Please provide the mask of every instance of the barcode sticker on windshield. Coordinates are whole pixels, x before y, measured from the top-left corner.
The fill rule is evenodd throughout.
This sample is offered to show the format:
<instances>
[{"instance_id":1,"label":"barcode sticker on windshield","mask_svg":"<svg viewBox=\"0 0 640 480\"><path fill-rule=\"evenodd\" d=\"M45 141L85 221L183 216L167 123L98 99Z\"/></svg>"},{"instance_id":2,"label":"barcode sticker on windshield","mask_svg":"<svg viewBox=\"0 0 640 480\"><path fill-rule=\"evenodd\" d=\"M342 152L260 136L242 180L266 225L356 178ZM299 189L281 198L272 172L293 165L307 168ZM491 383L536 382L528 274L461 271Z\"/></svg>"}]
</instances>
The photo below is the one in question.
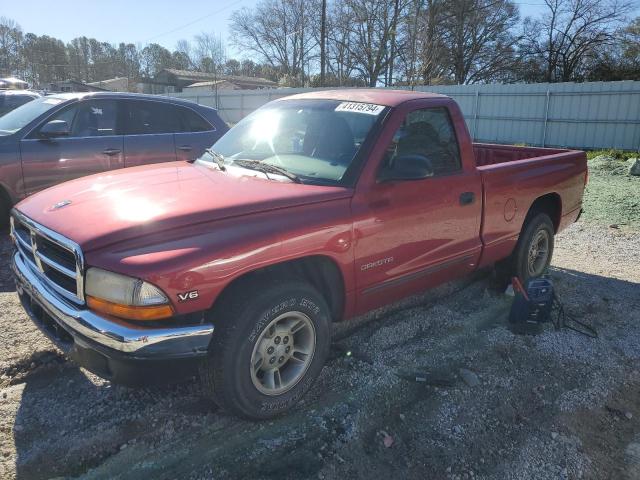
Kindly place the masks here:
<instances>
[{"instance_id":1,"label":"barcode sticker on windshield","mask_svg":"<svg viewBox=\"0 0 640 480\"><path fill-rule=\"evenodd\" d=\"M348 112L363 113L371 115L378 115L385 107L381 105L372 104L355 102L341 102L335 109L336 112L344 111Z\"/></svg>"}]
</instances>

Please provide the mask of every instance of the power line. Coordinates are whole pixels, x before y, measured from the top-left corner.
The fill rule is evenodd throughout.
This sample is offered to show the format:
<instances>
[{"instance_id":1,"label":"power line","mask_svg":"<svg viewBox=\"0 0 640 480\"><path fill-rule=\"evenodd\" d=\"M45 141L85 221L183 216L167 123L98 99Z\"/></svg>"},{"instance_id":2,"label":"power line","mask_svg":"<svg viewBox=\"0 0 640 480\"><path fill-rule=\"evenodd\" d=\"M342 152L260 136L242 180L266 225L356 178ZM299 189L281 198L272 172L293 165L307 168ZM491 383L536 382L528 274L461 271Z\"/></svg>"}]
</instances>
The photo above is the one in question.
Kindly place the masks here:
<instances>
[{"instance_id":1,"label":"power line","mask_svg":"<svg viewBox=\"0 0 640 480\"><path fill-rule=\"evenodd\" d=\"M209 18L245 1L246 0L235 0L217 10L202 16L194 20L182 25L167 31L161 33L147 39L139 43L147 43L160 37L170 34L188 27L205 19Z\"/></svg>"}]
</instances>

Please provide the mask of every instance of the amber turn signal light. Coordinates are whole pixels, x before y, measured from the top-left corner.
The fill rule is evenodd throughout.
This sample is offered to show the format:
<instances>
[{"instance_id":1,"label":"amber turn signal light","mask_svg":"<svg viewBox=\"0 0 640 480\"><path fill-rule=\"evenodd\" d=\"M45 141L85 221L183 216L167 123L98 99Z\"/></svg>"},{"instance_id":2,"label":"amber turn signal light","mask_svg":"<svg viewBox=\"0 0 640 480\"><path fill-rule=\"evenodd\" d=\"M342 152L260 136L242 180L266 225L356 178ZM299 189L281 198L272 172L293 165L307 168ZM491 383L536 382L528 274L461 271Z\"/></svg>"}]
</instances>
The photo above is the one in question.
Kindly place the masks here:
<instances>
[{"instance_id":1,"label":"amber turn signal light","mask_svg":"<svg viewBox=\"0 0 640 480\"><path fill-rule=\"evenodd\" d=\"M114 303L87 295L86 299L88 307L94 311L114 316L125 319L149 321L162 319L170 317L175 314L171 305L135 306L125 305Z\"/></svg>"}]
</instances>

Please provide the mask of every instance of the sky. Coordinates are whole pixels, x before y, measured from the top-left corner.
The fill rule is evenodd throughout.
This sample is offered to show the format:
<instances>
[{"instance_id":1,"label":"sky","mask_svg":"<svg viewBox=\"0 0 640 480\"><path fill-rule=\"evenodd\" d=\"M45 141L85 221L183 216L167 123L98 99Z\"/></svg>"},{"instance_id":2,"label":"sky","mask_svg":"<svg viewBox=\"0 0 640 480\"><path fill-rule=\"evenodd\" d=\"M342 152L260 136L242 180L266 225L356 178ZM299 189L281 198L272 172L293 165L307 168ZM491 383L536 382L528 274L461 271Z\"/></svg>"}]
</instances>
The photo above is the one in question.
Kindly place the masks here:
<instances>
[{"instance_id":1,"label":"sky","mask_svg":"<svg viewBox=\"0 0 640 480\"><path fill-rule=\"evenodd\" d=\"M232 12L243 7L253 7L259 0L109 0L105 1L87 0L82 1L62 0L55 2L48 0L1 0L0 15L12 19L21 25L23 31L40 35L47 34L67 42L82 35L115 44L122 42L144 45L156 42L173 51L178 40L183 39L191 40L193 36L201 32L214 32L226 40L228 36L228 24ZM520 7L521 16L535 16L542 11L542 0L515 0ZM243 58L242 52L235 51L227 41L227 53L229 57Z\"/></svg>"},{"instance_id":2,"label":"sky","mask_svg":"<svg viewBox=\"0 0 640 480\"><path fill-rule=\"evenodd\" d=\"M40 35L47 34L67 42L76 37L85 36L115 44L122 42L145 45L149 43L158 43L173 51L178 40L185 39L191 40L193 36L203 31L221 34L224 40L228 35L227 25L232 12L245 6L252 7L258 0L110 0L106 1L86 0L82 1L60 0L52 3L51 0L0 0L0 15L16 21L24 31ZM238 54L230 48L228 54Z\"/></svg>"}]
</instances>

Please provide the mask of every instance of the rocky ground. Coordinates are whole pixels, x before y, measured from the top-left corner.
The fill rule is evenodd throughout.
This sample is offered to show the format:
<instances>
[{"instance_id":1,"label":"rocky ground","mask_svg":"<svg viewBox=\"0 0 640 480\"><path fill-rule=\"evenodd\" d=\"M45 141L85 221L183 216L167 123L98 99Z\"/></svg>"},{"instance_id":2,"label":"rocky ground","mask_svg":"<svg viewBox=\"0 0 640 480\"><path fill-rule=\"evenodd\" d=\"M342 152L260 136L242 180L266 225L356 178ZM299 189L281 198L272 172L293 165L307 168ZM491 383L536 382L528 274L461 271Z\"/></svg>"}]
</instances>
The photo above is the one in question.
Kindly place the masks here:
<instances>
[{"instance_id":1,"label":"rocky ground","mask_svg":"<svg viewBox=\"0 0 640 480\"><path fill-rule=\"evenodd\" d=\"M196 381L170 387L134 390L110 384L69 363L32 325L19 306L8 270L9 241L2 242L0 301L0 478L40 479L53 477L114 478L361 478L510 479L640 479L640 261L640 233L625 226L611 227L579 222L558 238L551 276L568 311L597 328L600 336L594 340L570 331L545 330L537 335L517 335L508 330L506 317L511 302L486 275L444 287L336 329L332 358L309 396L291 414L271 422L251 423L225 415L199 396Z\"/></svg>"}]
</instances>

